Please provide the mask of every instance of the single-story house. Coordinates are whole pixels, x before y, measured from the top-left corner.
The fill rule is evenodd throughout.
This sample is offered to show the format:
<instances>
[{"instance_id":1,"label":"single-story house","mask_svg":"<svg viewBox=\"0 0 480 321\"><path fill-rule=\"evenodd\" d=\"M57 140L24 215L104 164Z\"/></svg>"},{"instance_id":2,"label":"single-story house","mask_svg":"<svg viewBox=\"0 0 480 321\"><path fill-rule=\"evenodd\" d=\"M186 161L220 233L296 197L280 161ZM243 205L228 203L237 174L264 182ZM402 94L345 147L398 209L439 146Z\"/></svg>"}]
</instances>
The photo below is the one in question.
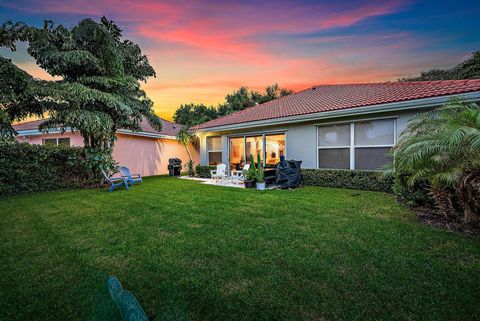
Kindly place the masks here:
<instances>
[{"instance_id":1,"label":"single-story house","mask_svg":"<svg viewBox=\"0 0 480 321\"><path fill-rule=\"evenodd\" d=\"M162 119L162 130L158 131L152 128L146 120L142 121L141 126L142 130L138 132L134 132L127 130L118 130L116 134L117 139L114 146L113 157L120 165L128 167L132 173L139 173L145 176L161 175L169 173L167 168L169 158L177 158L181 159L183 164L187 163L189 158L184 146L179 143L176 137L181 125ZM62 134L60 130L51 130L47 133L39 131L38 127L45 120L36 120L15 125L13 125L18 134L15 138L19 141L35 144L63 144L71 146L83 146L83 140L78 132L67 131ZM190 144L188 147L195 165L199 163L199 154L198 147Z\"/></svg>"},{"instance_id":2,"label":"single-story house","mask_svg":"<svg viewBox=\"0 0 480 321\"><path fill-rule=\"evenodd\" d=\"M196 126L200 140L200 164L205 165L226 164L230 170L241 169L251 154L256 158L260 156L265 167L274 167L282 154L288 159L302 160L302 168L377 170L393 160L385 154L394 146L409 120L417 113L427 111L442 105L454 97L474 102L480 101L480 79L475 80L461 80L351 84L315 86L293 94L228 115Z\"/></svg>"}]
</instances>

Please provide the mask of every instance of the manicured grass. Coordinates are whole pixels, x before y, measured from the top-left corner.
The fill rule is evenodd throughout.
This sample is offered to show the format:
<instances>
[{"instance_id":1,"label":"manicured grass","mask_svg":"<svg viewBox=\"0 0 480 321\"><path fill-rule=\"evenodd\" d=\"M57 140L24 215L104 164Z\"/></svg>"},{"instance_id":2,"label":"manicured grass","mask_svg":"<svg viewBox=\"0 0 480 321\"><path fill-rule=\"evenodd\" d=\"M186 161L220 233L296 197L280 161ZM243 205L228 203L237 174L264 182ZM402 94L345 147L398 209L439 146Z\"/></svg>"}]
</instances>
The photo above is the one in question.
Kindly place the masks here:
<instances>
[{"instance_id":1,"label":"manicured grass","mask_svg":"<svg viewBox=\"0 0 480 321\"><path fill-rule=\"evenodd\" d=\"M62 320L111 319L116 316L105 286L107 275L114 274L136 295L148 314L157 314L157 320L472 320L480 316L480 245L479 238L462 236L421 225L410 211L396 204L392 196L381 193L311 187L288 191L256 191L202 185L196 182L164 177L146 178L143 184L128 191L73 190L21 196L0 200L0 320Z\"/></svg>"}]
</instances>

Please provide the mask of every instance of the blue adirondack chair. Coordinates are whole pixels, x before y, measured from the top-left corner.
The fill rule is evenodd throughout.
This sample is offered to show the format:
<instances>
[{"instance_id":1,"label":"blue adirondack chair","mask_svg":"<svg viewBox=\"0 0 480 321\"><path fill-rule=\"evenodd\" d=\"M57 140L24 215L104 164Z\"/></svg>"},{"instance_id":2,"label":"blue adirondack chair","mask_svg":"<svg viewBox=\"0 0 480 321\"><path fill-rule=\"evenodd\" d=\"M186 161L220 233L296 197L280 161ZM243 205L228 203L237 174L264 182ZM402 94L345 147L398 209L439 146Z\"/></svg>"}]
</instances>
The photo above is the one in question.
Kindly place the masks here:
<instances>
[{"instance_id":1,"label":"blue adirondack chair","mask_svg":"<svg viewBox=\"0 0 480 321\"><path fill-rule=\"evenodd\" d=\"M135 183L142 182L142 178L140 174L134 174L132 175L127 167L121 166L119 169L121 175L132 187Z\"/></svg>"},{"instance_id":2,"label":"blue adirondack chair","mask_svg":"<svg viewBox=\"0 0 480 321\"><path fill-rule=\"evenodd\" d=\"M118 187L125 186L126 189L129 190L128 184L126 180L122 177L116 177L108 176L103 169L104 168L100 168L105 181L106 182L110 185L109 191L111 192L116 188Z\"/></svg>"},{"instance_id":3,"label":"blue adirondack chair","mask_svg":"<svg viewBox=\"0 0 480 321\"><path fill-rule=\"evenodd\" d=\"M124 291L118 279L114 276L110 276L107 281L108 289L112 300L118 309L121 315L123 321L148 321L154 318L148 318L146 314L136 298L130 291Z\"/></svg>"}]
</instances>

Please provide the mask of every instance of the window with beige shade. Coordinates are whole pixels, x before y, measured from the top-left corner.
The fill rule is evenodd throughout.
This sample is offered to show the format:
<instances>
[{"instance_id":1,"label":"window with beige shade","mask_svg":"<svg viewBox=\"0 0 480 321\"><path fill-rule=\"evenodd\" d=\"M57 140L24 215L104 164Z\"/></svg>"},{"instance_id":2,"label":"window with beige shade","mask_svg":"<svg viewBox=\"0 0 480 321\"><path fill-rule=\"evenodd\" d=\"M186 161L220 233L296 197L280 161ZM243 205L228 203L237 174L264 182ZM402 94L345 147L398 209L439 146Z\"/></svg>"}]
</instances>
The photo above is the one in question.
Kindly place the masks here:
<instances>
[{"instance_id":1,"label":"window with beige shade","mask_svg":"<svg viewBox=\"0 0 480 321\"><path fill-rule=\"evenodd\" d=\"M206 140L207 144L207 148L208 164L214 166L218 164L222 163L222 150L221 137L207 137Z\"/></svg>"}]
</instances>

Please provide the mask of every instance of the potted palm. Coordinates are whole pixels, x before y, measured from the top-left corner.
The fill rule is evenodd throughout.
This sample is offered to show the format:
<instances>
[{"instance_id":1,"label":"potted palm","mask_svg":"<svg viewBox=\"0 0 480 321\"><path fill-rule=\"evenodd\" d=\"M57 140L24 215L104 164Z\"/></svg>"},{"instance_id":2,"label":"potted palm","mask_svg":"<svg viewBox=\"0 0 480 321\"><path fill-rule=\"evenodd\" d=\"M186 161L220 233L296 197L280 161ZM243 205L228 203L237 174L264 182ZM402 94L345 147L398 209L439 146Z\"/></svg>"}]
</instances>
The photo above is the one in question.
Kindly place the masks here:
<instances>
[{"instance_id":1,"label":"potted palm","mask_svg":"<svg viewBox=\"0 0 480 321\"><path fill-rule=\"evenodd\" d=\"M264 172L261 161L260 155L257 155L257 165L258 167L255 173L256 187L259 190L265 190L265 179Z\"/></svg>"},{"instance_id":2,"label":"potted palm","mask_svg":"<svg viewBox=\"0 0 480 321\"><path fill-rule=\"evenodd\" d=\"M244 173L245 177L244 184L245 184L245 188L251 188L255 187L256 174L256 170L255 165L253 160L253 156L254 155L250 154L250 168Z\"/></svg>"}]
</instances>

